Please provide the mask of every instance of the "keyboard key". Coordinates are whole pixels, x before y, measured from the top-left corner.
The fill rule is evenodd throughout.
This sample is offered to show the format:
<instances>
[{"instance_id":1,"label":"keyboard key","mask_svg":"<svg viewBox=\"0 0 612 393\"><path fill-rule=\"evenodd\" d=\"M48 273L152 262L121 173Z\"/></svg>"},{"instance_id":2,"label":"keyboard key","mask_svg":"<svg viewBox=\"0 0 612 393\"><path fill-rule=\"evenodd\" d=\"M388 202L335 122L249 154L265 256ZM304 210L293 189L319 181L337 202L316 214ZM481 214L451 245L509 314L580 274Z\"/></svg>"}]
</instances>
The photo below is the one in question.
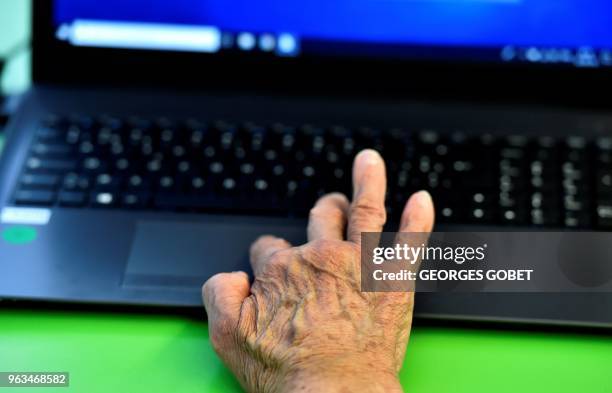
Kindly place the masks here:
<instances>
[{"instance_id":1,"label":"keyboard key","mask_svg":"<svg viewBox=\"0 0 612 393\"><path fill-rule=\"evenodd\" d=\"M27 168L32 171L55 172L60 172L73 170L76 166L76 163L74 161L62 160L48 159L44 159L36 157L31 157L33 158L28 159L26 163Z\"/></svg>"},{"instance_id":2,"label":"keyboard key","mask_svg":"<svg viewBox=\"0 0 612 393\"><path fill-rule=\"evenodd\" d=\"M532 207L532 222L537 225L554 226L560 226L563 213L561 212L560 205L555 202L555 201L549 202L538 208ZM536 222L534 219L534 212L539 211L542 213L535 213L541 217L540 222Z\"/></svg>"},{"instance_id":3,"label":"keyboard key","mask_svg":"<svg viewBox=\"0 0 612 393\"><path fill-rule=\"evenodd\" d=\"M88 157L83 160L82 166L83 170L84 170L91 173L92 172L96 172L103 171L106 165L103 163L101 161L98 157Z\"/></svg>"},{"instance_id":4,"label":"keyboard key","mask_svg":"<svg viewBox=\"0 0 612 393\"><path fill-rule=\"evenodd\" d=\"M456 221L457 217L457 214L455 210L451 207L445 206L441 206L438 210L437 217L443 222L452 222Z\"/></svg>"},{"instance_id":5,"label":"keyboard key","mask_svg":"<svg viewBox=\"0 0 612 393\"><path fill-rule=\"evenodd\" d=\"M84 206L87 200L85 192L71 191L60 191L58 199L60 205L65 206L75 207Z\"/></svg>"},{"instance_id":6,"label":"keyboard key","mask_svg":"<svg viewBox=\"0 0 612 393\"><path fill-rule=\"evenodd\" d=\"M501 211L501 224L518 225L522 225L527 223L527 215L525 209L510 208L506 208Z\"/></svg>"},{"instance_id":7,"label":"keyboard key","mask_svg":"<svg viewBox=\"0 0 612 393\"><path fill-rule=\"evenodd\" d=\"M91 197L91 205L95 207L109 207L115 205L117 202L117 198L113 193L107 192L94 192Z\"/></svg>"},{"instance_id":8,"label":"keyboard key","mask_svg":"<svg viewBox=\"0 0 612 393\"><path fill-rule=\"evenodd\" d=\"M151 196L147 193L142 192L140 193L127 193L122 196L121 201L121 206L128 208L143 208L147 207Z\"/></svg>"},{"instance_id":9,"label":"keyboard key","mask_svg":"<svg viewBox=\"0 0 612 393\"><path fill-rule=\"evenodd\" d=\"M273 214L305 216L319 196L332 190L351 194L351 167L354 156L361 148L373 148L381 152L387 161L389 184L387 206L394 216L400 214L410 193L427 188L434 197L439 222L548 227L610 229L612 222L612 138L602 137L592 140L580 135L563 138L546 136L533 138L523 134L500 136L490 134L428 130L414 133L398 128L386 130L374 127L360 127L274 124L269 127L254 123L204 122L194 119L146 119L133 116L123 119L107 115L94 117L80 114L67 117L56 116L38 129L15 196L23 204L54 204L56 187L62 187L56 202L63 206L88 206L250 214Z\"/></svg>"},{"instance_id":10,"label":"keyboard key","mask_svg":"<svg viewBox=\"0 0 612 393\"><path fill-rule=\"evenodd\" d=\"M15 202L20 205L51 205L54 201L55 193L51 191L35 190L19 190L15 195Z\"/></svg>"},{"instance_id":11,"label":"keyboard key","mask_svg":"<svg viewBox=\"0 0 612 393\"><path fill-rule=\"evenodd\" d=\"M36 133L37 140L42 141L49 141L58 140L61 138L62 134L58 129L51 126L47 127L43 126L43 127L39 128L37 132Z\"/></svg>"},{"instance_id":12,"label":"keyboard key","mask_svg":"<svg viewBox=\"0 0 612 393\"><path fill-rule=\"evenodd\" d=\"M484 207L475 207L470 209L469 218L469 222L474 223L487 224L495 222L495 212L493 209Z\"/></svg>"},{"instance_id":13,"label":"keyboard key","mask_svg":"<svg viewBox=\"0 0 612 393\"><path fill-rule=\"evenodd\" d=\"M588 213L584 212L569 211L565 213L564 225L569 228L586 228L590 226L591 220Z\"/></svg>"},{"instance_id":14,"label":"keyboard key","mask_svg":"<svg viewBox=\"0 0 612 393\"><path fill-rule=\"evenodd\" d=\"M58 185L59 181L59 176L55 175L45 174L25 174L21 179L21 185L25 188L53 188Z\"/></svg>"},{"instance_id":15,"label":"keyboard key","mask_svg":"<svg viewBox=\"0 0 612 393\"><path fill-rule=\"evenodd\" d=\"M52 157L53 156L65 156L71 154L73 151L71 147L67 145L61 144L51 144L43 143L39 142L34 145L31 151L38 156Z\"/></svg>"},{"instance_id":16,"label":"keyboard key","mask_svg":"<svg viewBox=\"0 0 612 393\"><path fill-rule=\"evenodd\" d=\"M98 175L95 179L95 184L94 186L97 191L104 191L102 190L110 191L118 189L121 180L107 173L103 173Z\"/></svg>"},{"instance_id":17,"label":"keyboard key","mask_svg":"<svg viewBox=\"0 0 612 393\"><path fill-rule=\"evenodd\" d=\"M608 195L612 196L612 170L600 170L597 174L596 181L597 187L597 191L598 195Z\"/></svg>"},{"instance_id":18,"label":"keyboard key","mask_svg":"<svg viewBox=\"0 0 612 393\"><path fill-rule=\"evenodd\" d=\"M67 190L88 190L91 186L91 181L90 177L86 175L81 175L73 172L69 172L71 173L66 174L63 180L63 188Z\"/></svg>"}]
</instances>

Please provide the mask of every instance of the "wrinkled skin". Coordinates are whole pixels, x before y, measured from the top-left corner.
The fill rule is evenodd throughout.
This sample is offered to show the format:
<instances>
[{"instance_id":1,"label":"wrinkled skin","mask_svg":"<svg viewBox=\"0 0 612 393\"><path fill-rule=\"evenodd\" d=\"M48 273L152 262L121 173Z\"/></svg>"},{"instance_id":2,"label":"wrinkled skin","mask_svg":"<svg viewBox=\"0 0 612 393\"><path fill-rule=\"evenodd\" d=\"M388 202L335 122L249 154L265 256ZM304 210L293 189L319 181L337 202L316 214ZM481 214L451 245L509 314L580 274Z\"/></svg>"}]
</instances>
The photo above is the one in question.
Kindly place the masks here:
<instances>
[{"instance_id":1,"label":"wrinkled skin","mask_svg":"<svg viewBox=\"0 0 612 393\"><path fill-rule=\"evenodd\" d=\"M210 339L215 350L248 392L390 392L402 390L398 380L398 373L402 366L411 326L414 293L365 293L360 290L360 238L362 232L380 232L386 220L384 205L386 182L384 162L378 153L366 149L356 157L353 170L354 195L352 205L343 194L330 194L320 199L311 211L308 229L309 243L295 248L282 239L266 235L256 241L251 248L251 261L255 278L252 286L245 272L221 273L211 278L203 287L204 300L209 319ZM418 192L409 199L401 218L400 232L431 232L434 216L431 198L426 192Z\"/></svg>"}]
</instances>

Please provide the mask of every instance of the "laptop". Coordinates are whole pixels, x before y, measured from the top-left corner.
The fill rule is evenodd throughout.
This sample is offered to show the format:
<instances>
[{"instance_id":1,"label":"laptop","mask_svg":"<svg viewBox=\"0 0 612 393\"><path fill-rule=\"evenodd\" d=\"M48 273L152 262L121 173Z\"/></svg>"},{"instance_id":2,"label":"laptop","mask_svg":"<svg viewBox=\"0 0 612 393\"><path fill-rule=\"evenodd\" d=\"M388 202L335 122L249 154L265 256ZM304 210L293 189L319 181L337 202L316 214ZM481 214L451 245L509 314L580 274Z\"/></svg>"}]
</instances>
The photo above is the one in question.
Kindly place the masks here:
<instances>
[{"instance_id":1,"label":"laptop","mask_svg":"<svg viewBox=\"0 0 612 393\"><path fill-rule=\"evenodd\" d=\"M602 1L588 3L570 0L554 2L500 1L349 1L317 2L155 0L42 0L33 2L33 84L10 123L0 165L1 299L116 305L200 307L200 285L216 272L248 269L247 248L259 235L272 233L298 244L304 242L307 212L320 195L333 191L350 192L350 168L353 157L361 148L374 147L384 155L389 169L388 212L397 220L403 203L414 190L429 189L437 205L437 230L469 231L484 230L610 230L612 226L612 26L609 21L612 5ZM416 317L427 318L612 326L612 295L608 294L418 294Z\"/></svg>"}]
</instances>

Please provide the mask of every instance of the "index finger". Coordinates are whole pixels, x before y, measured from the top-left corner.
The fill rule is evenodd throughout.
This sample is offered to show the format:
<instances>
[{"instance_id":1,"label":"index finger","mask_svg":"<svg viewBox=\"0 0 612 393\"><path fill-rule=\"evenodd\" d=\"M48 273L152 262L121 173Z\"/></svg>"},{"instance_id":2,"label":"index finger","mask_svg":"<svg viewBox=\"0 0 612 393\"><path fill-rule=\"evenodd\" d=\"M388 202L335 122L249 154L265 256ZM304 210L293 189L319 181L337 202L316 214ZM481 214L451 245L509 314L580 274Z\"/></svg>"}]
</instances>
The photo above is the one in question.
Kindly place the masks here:
<instances>
[{"instance_id":1,"label":"index finger","mask_svg":"<svg viewBox=\"0 0 612 393\"><path fill-rule=\"evenodd\" d=\"M385 165L383 160L379 153L374 150L367 149L362 151L356 156L353 168L353 186L354 190L353 199L350 210L347 233L347 239L357 244L361 244L361 233L366 232L381 232L386 220L385 200L386 184L387 186Z\"/></svg>"}]
</instances>

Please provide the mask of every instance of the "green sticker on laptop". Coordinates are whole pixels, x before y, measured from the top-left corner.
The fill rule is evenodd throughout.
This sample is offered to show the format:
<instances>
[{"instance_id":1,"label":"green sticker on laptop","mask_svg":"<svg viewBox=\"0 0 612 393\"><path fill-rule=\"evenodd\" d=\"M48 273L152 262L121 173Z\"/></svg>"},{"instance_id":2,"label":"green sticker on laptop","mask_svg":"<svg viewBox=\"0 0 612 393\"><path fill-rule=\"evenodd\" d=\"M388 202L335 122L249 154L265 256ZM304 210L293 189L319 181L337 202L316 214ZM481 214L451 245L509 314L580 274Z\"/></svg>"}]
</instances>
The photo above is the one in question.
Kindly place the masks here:
<instances>
[{"instance_id":1,"label":"green sticker on laptop","mask_svg":"<svg viewBox=\"0 0 612 393\"><path fill-rule=\"evenodd\" d=\"M37 237L37 231L35 228L24 226L12 226L4 229L1 234L2 239L6 242L10 244L14 244L18 245L32 243Z\"/></svg>"}]
</instances>

